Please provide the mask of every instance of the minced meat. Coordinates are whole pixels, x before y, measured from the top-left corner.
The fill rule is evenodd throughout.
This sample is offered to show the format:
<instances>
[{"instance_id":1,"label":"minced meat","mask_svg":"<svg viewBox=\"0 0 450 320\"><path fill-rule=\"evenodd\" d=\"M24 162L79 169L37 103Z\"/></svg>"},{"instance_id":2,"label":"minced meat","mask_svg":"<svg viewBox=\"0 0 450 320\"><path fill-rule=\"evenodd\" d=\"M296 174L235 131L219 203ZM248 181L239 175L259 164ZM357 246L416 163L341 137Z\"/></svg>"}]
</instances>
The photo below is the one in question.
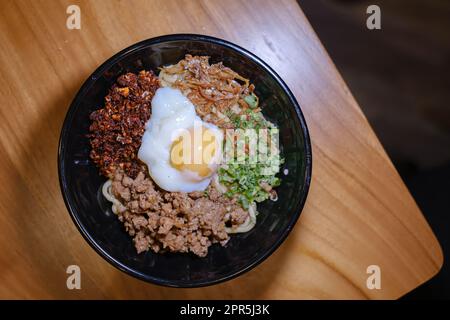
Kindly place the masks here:
<instances>
[{"instance_id":1,"label":"minced meat","mask_svg":"<svg viewBox=\"0 0 450 320\"><path fill-rule=\"evenodd\" d=\"M242 224L249 214L233 200L220 194L212 185L204 192L183 193L175 192L167 192L157 188L151 179L147 177L141 170L134 179L121 170L117 170L113 177L112 184L112 192L124 205L121 212L118 212L119 220L124 223L125 229L133 239L138 253L146 251L150 249L155 252L167 251L174 252L191 252L201 257L207 256L209 245L215 243L226 244L230 238L225 229L225 221L229 220L230 226Z\"/></svg>"}]
</instances>

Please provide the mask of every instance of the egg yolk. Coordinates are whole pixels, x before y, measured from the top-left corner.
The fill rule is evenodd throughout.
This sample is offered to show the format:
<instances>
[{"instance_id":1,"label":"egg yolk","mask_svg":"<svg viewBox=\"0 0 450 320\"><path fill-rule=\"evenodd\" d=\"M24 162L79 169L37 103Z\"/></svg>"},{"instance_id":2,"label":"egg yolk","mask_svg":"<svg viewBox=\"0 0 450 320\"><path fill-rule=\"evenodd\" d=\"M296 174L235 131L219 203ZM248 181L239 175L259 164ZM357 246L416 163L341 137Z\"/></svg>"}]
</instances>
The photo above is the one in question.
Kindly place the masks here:
<instances>
[{"instance_id":1,"label":"egg yolk","mask_svg":"<svg viewBox=\"0 0 450 320\"><path fill-rule=\"evenodd\" d=\"M196 172L199 176L204 177L210 176L212 172L210 165L214 160L214 156L216 153L216 138L213 132L207 128L201 126L197 127L193 127L183 132L171 145L170 160L172 167L180 171L187 171Z\"/></svg>"}]
</instances>

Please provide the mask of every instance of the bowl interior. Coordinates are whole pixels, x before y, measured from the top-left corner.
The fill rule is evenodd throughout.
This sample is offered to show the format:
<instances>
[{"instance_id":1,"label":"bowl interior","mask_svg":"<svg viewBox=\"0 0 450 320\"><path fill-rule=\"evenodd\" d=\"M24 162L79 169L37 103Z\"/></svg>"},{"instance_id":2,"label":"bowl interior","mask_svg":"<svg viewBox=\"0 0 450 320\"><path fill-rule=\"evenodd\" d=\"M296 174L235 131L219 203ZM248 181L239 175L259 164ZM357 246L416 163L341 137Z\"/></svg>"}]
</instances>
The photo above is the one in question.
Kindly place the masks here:
<instances>
[{"instance_id":1,"label":"bowl interior","mask_svg":"<svg viewBox=\"0 0 450 320\"><path fill-rule=\"evenodd\" d=\"M104 257L117 267L139 278L160 284L172 286L197 286L215 283L232 277L254 266L276 249L296 222L304 202L309 185L310 173L310 147L305 124L297 105L273 73L264 67L247 53L234 46L210 39L196 38L186 39L181 36L169 39L149 40L125 50L104 63L86 82L72 103L63 128L60 144L59 164L62 192L72 217L89 243ZM176 63L188 53L194 55L209 55L211 63L222 61L226 65L250 80L255 85L265 116L279 127L281 152L285 162L281 170L282 185L278 187L279 200L275 202L266 201L258 205L259 216L256 227L248 233L233 235L225 248L217 245L210 246L208 257L200 258L190 254L155 254L151 252L137 254L131 239L125 232L122 225L111 211L109 202L104 199L101 193L101 186L105 180L89 158L90 146L86 137L90 123L89 116L91 112L103 106L103 99L118 76L126 72L137 72L143 69L152 70L157 74L159 66ZM283 174L284 169L288 169L288 175Z\"/></svg>"}]
</instances>

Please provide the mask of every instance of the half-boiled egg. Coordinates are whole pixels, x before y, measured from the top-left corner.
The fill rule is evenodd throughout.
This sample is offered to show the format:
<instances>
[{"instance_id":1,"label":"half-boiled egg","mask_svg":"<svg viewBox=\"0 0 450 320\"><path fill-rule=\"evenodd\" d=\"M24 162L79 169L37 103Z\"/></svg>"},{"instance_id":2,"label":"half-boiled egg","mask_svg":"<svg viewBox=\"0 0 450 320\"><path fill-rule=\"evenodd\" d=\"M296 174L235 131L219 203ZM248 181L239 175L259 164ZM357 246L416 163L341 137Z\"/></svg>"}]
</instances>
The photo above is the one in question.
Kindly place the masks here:
<instances>
[{"instance_id":1,"label":"half-boiled egg","mask_svg":"<svg viewBox=\"0 0 450 320\"><path fill-rule=\"evenodd\" d=\"M205 122L196 114L194 105L182 94L180 90L168 87L164 87L157 90L152 100L152 115L146 124L141 146L138 152L138 157L147 165L150 176L159 187L169 192L189 192L206 190L222 159L222 151L223 133L219 128L212 124Z\"/></svg>"}]
</instances>

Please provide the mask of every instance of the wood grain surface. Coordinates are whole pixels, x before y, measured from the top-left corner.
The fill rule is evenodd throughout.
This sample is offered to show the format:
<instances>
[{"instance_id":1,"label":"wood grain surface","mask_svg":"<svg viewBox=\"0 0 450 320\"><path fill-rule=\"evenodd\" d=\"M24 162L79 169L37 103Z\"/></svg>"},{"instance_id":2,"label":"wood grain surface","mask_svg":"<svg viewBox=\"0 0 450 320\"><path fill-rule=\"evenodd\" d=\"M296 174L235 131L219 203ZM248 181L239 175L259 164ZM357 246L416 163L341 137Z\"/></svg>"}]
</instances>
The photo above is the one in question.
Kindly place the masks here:
<instances>
[{"instance_id":1,"label":"wood grain surface","mask_svg":"<svg viewBox=\"0 0 450 320\"><path fill-rule=\"evenodd\" d=\"M28 1L2 0L0 14L0 91L1 95L0 120L0 298L147 298L264 299L337 298L363 299L398 298L433 276L440 269L443 259L439 244L361 111L296 2L287 0L183 1L92 1ZM69 104L82 83L99 64L121 49L143 39L170 33L201 33L227 39L253 52L274 68L292 89L301 105L311 133L313 148L313 179L308 199L300 220L284 244L266 261L245 275L223 284L197 289L177 289L160 287L142 282L124 274L107 263L91 249L74 226L64 205L59 189L56 160L58 139L63 120ZM81 30L67 30L66 25L66 7L75 3L81 7ZM82 290L67 290L66 285L66 267L73 264L80 265ZM366 285L368 265L379 265L382 273L381 290L369 290Z\"/></svg>"}]
</instances>

